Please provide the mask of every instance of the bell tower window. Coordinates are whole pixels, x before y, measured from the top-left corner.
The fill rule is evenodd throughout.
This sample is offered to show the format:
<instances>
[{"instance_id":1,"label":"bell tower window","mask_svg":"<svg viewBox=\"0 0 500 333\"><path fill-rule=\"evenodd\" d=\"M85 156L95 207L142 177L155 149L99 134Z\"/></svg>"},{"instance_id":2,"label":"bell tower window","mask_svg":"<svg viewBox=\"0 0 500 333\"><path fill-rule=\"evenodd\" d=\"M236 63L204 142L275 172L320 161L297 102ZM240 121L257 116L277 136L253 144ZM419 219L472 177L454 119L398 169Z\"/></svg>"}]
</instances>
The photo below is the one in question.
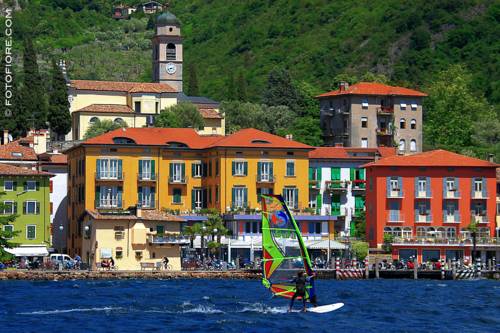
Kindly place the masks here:
<instances>
[{"instance_id":1,"label":"bell tower window","mask_svg":"<svg viewBox=\"0 0 500 333\"><path fill-rule=\"evenodd\" d=\"M167 44L166 56L167 60L176 60L176 46L172 43L168 43L170 44Z\"/></svg>"}]
</instances>

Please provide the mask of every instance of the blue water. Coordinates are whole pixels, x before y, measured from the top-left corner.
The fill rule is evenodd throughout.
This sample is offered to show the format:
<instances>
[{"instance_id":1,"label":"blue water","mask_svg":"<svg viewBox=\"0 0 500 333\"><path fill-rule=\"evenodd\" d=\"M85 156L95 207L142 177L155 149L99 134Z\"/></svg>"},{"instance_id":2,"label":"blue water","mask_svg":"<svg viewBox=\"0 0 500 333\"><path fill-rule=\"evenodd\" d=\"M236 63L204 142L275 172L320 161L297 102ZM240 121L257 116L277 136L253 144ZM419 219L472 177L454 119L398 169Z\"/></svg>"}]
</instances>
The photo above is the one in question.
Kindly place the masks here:
<instances>
[{"instance_id":1,"label":"blue water","mask_svg":"<svg viewBox=\"0 0 500 333\"><path fill-rule=\"evenodd\" d=\"M110 280L103 281L30 282L26 281L0 281L0 332L179 332L319 332L500 332L500 283L486 280L476 281L386 280L352 281L321 280L317 282L319 302L324 304L338 302L346 303L342 309L327 314L299 313L287 313L287 301L282 299L270 299L269 294L258 281L216 280Z\"/></svg>"}]
</instances>

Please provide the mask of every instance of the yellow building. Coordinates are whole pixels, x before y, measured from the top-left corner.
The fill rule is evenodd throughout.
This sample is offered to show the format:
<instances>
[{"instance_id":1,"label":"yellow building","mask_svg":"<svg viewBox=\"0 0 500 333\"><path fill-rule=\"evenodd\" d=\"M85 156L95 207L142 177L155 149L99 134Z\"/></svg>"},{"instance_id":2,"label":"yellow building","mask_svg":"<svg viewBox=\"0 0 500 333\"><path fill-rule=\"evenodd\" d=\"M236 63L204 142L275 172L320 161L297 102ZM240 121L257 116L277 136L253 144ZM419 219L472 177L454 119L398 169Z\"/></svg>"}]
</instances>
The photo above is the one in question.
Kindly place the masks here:
<instances>
[{"instance_id":1,"label":"yellow building","mask_svg":"<svg viewBox=\"0 0 500 333\"><path fill-rule=\"evenodd\" d=\"M291 140L253 129L245 129L228 136L202 136L192 129L150 128L128 128L113 131L91 139L68 150L69 177L68 186L69 210L68 214L70 222L68 244L71 254L81 254L84 260L100 262L101 242L96 238L97 245L91 243L93 233L100 233L93 217L97 214L108 216L128 214L138 206L141 212L154 211L154 217L166 210L177 211L184 220L189 220L189 216L204 208L214 208L224 214L260 209L258 195L268 193L281 193L290 208L299 211L308 206L308 153L311 147ZM178 230L169 226L169 222L178 226L179 221L150 221L147 227L154 232L156 223L166 223L165 230ZM122 264L120 259L116 260L119 267L139 267L144 258L134 256L132 263ZM106 249L125 248L116 244L113 237L107 236ZM147 260L161 260L156 253ZM86 225L92 233L85 239ZM153 243L145 240L144 247ZM127 232L134 226L127 224ZM130 219L135 221L137 213ZM129 253L134 253L135 249L130 249Z\"/></svg>"},{"instance_id":2,"label":"yellow building","mask_svg":"<svg viewBox=\"0 0 500 333\"><path fill-rule=\"evenodd\" d=\"M121 123L126 123L128 127L135 128L150 126L153 124L154 118L161 110L181 102L190 102L197 106L204 120L204 128L197 130L200 135L225 135L225 124L224 115L219 112L219 103L205 97L188 96L183 93L183 46L179 20L172 13L166 12L157 17L155 33L152 39L152 53L153 83L80 80L70 80L68 95L70 103L70 111L72 115L72 129L65 139L72 140L82 140L88 127L97 121L106 119Z\"/></svg>"}]
</instances>

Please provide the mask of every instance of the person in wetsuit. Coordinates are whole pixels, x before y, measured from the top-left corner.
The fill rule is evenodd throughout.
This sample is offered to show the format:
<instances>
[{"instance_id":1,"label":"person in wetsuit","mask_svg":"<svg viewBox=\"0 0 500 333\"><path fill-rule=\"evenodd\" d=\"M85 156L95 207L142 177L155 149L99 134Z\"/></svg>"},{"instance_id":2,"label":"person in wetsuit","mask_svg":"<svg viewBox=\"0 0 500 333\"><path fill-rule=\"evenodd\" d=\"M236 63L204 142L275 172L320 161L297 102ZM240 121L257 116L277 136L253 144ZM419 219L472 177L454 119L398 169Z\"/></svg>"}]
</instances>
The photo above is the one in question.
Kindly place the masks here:
<instances>
[{"instance_id":1,"label":"person in wetsuit","mask_svg":"<svg viewBox=\"0 0 500 333\"><path fill-rule=\"evenodd\" d=\"M294 281L296 285L296 290L293 296L292 296L289 308L289 312L291 311L295 300L298 297L302 297L303 307L303 312L306 312L306 288L307 278L302 270L297 273L297 277L293 279L293 283Z\"/></svg>"}]
</instances>

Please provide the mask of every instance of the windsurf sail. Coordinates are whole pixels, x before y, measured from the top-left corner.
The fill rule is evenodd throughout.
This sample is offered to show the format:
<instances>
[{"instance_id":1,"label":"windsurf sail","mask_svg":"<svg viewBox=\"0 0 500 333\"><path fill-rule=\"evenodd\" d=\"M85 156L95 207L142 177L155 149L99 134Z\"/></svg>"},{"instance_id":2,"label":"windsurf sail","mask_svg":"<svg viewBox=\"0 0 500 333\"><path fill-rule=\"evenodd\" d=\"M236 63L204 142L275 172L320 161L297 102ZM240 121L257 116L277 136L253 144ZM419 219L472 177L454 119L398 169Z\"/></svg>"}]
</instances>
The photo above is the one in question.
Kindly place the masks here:
<instances>
[{"instance_id":1,"label":"windsurf sail","mask_svg":"<svg viewBox=\"0 0 500 333\"><path fill-rule=\"evenodd\" d=\"M295 292L295 283L291 281L296 274L298 270L305 271L308 276L313 276L313 271L309 255L306 247L301 235L300 229L290 212L281 195L262 195L262 239L263 261L263 276L262 283L276 296L291 298ZM306 298L309 298L311 290L310 284L306 291Z\"/></svg>"}]
</instances>

